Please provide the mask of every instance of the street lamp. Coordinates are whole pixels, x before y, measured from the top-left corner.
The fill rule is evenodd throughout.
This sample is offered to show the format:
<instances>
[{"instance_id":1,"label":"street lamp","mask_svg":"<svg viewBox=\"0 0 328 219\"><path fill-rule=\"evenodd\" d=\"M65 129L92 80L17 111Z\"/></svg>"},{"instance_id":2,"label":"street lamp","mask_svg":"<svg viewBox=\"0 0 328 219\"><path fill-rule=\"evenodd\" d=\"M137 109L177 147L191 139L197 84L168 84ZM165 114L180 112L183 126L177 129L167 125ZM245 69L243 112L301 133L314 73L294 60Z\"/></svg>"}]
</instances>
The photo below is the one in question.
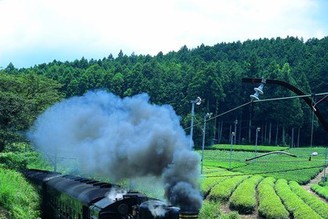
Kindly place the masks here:
<instances>
[{"instance_id":1,"label":"street lamp","mask_svg":"<svg viewBox=\"0 0 328 219\"><path fill-rule=\"evenodd\" d=\"M191 149L192 148L192 144L193 130L194 113L194 104L199 105L201 104L201 99L202 98L198 97L196 99L191 101L192 106L191 115L192 116L191 120L190 135L190 141L189 145Z\"/></svg>"},{"instance_id":2,"label":"street lamp","mask_svg":"<svg viewBox=\"0 0 328 219\"><path fill-rule=\"evenodd\" d=\"M207 118L211 118L212 114L213 113L206 113L204 116L204 122L203 133L202 146L202 150L201 165L201 175L203 172L203 168L204 152L205 141L206 129L206 120Z\"/></svg>"},{"instance_id":3,"label":"street lamp","mask_svg":"<svg viewBox=\"0 0 328 219\"><path fill-rule=\"evenodd\" d=\"M255 158L257 155L257 151L258 137L258 133L259 133L261 128L259 127L257 127L256 132L255 146Z\"/></svg>"}]
</instances>

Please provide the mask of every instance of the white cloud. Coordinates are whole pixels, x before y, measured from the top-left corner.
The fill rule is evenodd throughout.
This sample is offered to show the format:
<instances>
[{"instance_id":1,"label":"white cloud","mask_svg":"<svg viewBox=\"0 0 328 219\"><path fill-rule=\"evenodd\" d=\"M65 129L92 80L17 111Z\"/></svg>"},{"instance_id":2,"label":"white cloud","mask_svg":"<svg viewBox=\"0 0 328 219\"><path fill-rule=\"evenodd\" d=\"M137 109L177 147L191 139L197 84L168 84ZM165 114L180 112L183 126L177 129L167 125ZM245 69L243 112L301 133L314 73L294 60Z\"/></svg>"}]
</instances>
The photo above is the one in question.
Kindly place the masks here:
<instances>
[{"instance_id":1,"label":"white cloud","mask_svg":"<svg viewBox=\"0 0 328 219\"><path fill-rule=\"evenodd\" d=\"M29 66L43 62L48 62L55 58L63 61L78 59L83 56L89 58L102 58L111 53L115 56L121 48L125 54L135 53L156 55L159 51L166 52L179 49L184 45L193 48L203 43L207 45L213 45L217 43L251 39L292 36L298 36L306 39L314 37L322 38L327 35L327 26L317 18L327 15L316 16L316 13L322 12L321 1L309 0L271 0L163 0L96 0L92 1L80 0L0 0L0 66L4 67L11 62ZM44 59L37 54L49 53Z\"/></svg>"}]
</instances>

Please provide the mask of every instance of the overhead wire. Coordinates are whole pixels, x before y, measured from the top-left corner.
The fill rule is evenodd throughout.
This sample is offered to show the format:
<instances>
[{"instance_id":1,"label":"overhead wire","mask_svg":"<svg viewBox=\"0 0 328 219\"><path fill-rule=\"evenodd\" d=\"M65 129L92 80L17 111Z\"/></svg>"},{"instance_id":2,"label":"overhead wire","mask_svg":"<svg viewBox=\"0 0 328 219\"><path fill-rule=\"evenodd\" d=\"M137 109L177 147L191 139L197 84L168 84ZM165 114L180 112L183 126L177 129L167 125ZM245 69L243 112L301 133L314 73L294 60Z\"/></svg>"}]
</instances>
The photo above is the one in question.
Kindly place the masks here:
<instances>
[{"instance_id":1,"label":"overhead wire","mask_svg":"<svg viewBox=\"0 0 328 219\"><path fill-rule=\"evenodd\" d=\"M206 120L206 122L214 119L218 117L222 116L238 109L248 105L252 103L252 101L248 101L250 102L247 102L243 104L229 110L217 115ZM198 123L193 125L193 127L198 125L201 124L200 122ZM187 130L191 128L192 127L188 127L183 130Z\"/></svg>"},{"instance_id":2,"label":"overhead wire","mask_svg":"<svg viewBox=\"0 0 328 219\"><path fill-rule=\"evenodd\" d=\"M310 97L313 95L311 94L308 94L304 95L297 95L286 97L271 98L265 99L254 100L253 102L262 102L271 101L284 100L297 98ZM315 94L315 96L319 96L328 95L328 92L323 92L325 93L321 93Z\"/></svg>"},{"instance_id":3,"label":"overhead wire","mask_svg":"<svg viewBox=\"0 0 328 219\"><path fill-rule=\"evenodd\" d=\"M248 105L254 102L254 103L259 102L276 101L281 100L285 100L299 98L310 97L313 95L311 94L307 94L305 95L297 95L286 97L270 98L266 99L252 100L229 110L217 115L207 119L206 122L222 116L238 109ZM320 102L321 102L326 98L328 97L328 92L325 92L316 94L314 95L318 96L324 96L325 94L325 97L324 97L318 101L317 102L315 105L316 105ZM186 130L191 128L189 127L188 127L184 129ZM196 124L192 125L195 126L200 124L202 123Z\"/></svg>"}]
</instances>

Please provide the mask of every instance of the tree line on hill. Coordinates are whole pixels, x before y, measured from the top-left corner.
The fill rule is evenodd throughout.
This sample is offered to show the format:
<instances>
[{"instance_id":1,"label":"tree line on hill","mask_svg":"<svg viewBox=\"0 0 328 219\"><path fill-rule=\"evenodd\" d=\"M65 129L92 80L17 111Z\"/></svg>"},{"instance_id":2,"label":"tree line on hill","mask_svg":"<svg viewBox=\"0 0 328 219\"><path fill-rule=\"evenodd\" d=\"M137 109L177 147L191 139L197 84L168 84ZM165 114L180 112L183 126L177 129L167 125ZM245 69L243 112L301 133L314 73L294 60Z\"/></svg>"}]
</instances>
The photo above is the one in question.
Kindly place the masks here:
<instances>
[{"instance_id":1,"label":"tree line on hill","mask_svg":"<svg viewBox=\"0 0 328 219\"><path fill-rule=\"evenodd\" d=\"M29 127L34 120L45 108L61 99L84 94L87 90L103 89L122 97L130 96L145 92L149 94L151 102L155 104L171 104L181 119L181 123L189 135L191 115L191 101L199 96L202 100L201 105L195 106L194 139L196 147L200 147L202 143L202 129L205 113L212 112L212 119L207 119L206 140L206 145L214 143L230 143L230 132L236 131L235 144L254 144L256 128L261 127L257 140L259 144L276 145L287 145L293 147L307 145L327 145L328 136L303 100L297 98L293 99L249 104L223 116L217 116L250 101L250 94L254 94L254 84L242 84L242 78L246 77L282 80L295 86L307 94L313 94L313 103L320 102L317 106L328 121L328 99L322 99L326 96L315 96L328 91L328 38L303 40L295 37L248 40L244 42L220 43L213 46L200 45L196 48L190 49L184 46L178 51L165 54L159 52L156 56L131 54L126 56L122 51L115 57L111 55L99 60L81 58L79 60L62 62L55 60L49 63L39 64L33 67L17 69L12 63L0 70L0 151L5 144L21 137L21 133ZM270 85L265 85L261 99L291 96L295 94L283 87Z\"/></svg>"}]
</instances>

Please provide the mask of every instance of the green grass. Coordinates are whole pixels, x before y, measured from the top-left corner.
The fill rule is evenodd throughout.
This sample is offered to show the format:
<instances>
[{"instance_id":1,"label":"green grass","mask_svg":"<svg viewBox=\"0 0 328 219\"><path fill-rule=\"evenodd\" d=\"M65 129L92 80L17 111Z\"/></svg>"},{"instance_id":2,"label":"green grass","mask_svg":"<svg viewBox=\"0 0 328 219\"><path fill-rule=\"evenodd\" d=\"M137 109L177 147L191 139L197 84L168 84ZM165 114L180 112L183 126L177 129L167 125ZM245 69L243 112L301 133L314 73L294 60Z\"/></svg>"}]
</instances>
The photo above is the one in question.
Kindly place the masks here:
<instances>
[{"instance_id":1,"label":"green grass","mask_svg":"<svg viewBox=\"0 0 328 219\"><path fill-rule=\"evenodd\" d=\"M27 154L28 158L27 168L32 169L36 169L49 170L51 171L55 168L41 156L42 155L36 152L30 152Z\"/></svg>"},{"instance_id":2,"label":"green grass","mask_svg":"<svg viewBox=\"0 0 328 219\"><path fill-rule=\"evenodd\" d=\"M0 205L10 213L12 218L19 219L33 219L38 218L39 214L39 197L33 186L30 185L21 174L12 170L4 169L0 168Z\"/></svg>"},{"instance_id":3,"label":"green grass","mask_svg":"<svg viewBox=\"0 0 328 219\"><path fill-rule=\"evenodd\" d=\"M267 177L259 183L258 188L258 194L259 204L258 208L259 214L261 217L269 219L274 219L278 218L283 219L288 219L289 217L289 213L284 206L276 193L274 189L274 185L276 180L272 177Z\"/></svg>"},{"instance_id":4,"label":"green grass","mask_svg":"<svg viewBox=\"0 0 328 219\"><path fill-rule=\"evenodd\" d=\"M256 148L257 151L260 152L264 152L279 151L283 151L288 149L288 147L272 146L264 146L258 145ZM232 145L233 151L255 151L255 145ZM207 147L207 149L214 150L230 150L231 145L229 144L217 144L210 147Z\"/></svg>"},{"instance_id":5,"label":"green grass","mask_svg":"<svg viewBox=\"0 0 328 219\"><path fill-rule=\"evenodd\" d=\"M239 217L238 213L236 212L232 212L228 214L223 214L220 209L220 203L212 201L206 200L203 202L203 206L201 209L199 213L199 219L238 219Z\"/></svg>"}]
</instances>

